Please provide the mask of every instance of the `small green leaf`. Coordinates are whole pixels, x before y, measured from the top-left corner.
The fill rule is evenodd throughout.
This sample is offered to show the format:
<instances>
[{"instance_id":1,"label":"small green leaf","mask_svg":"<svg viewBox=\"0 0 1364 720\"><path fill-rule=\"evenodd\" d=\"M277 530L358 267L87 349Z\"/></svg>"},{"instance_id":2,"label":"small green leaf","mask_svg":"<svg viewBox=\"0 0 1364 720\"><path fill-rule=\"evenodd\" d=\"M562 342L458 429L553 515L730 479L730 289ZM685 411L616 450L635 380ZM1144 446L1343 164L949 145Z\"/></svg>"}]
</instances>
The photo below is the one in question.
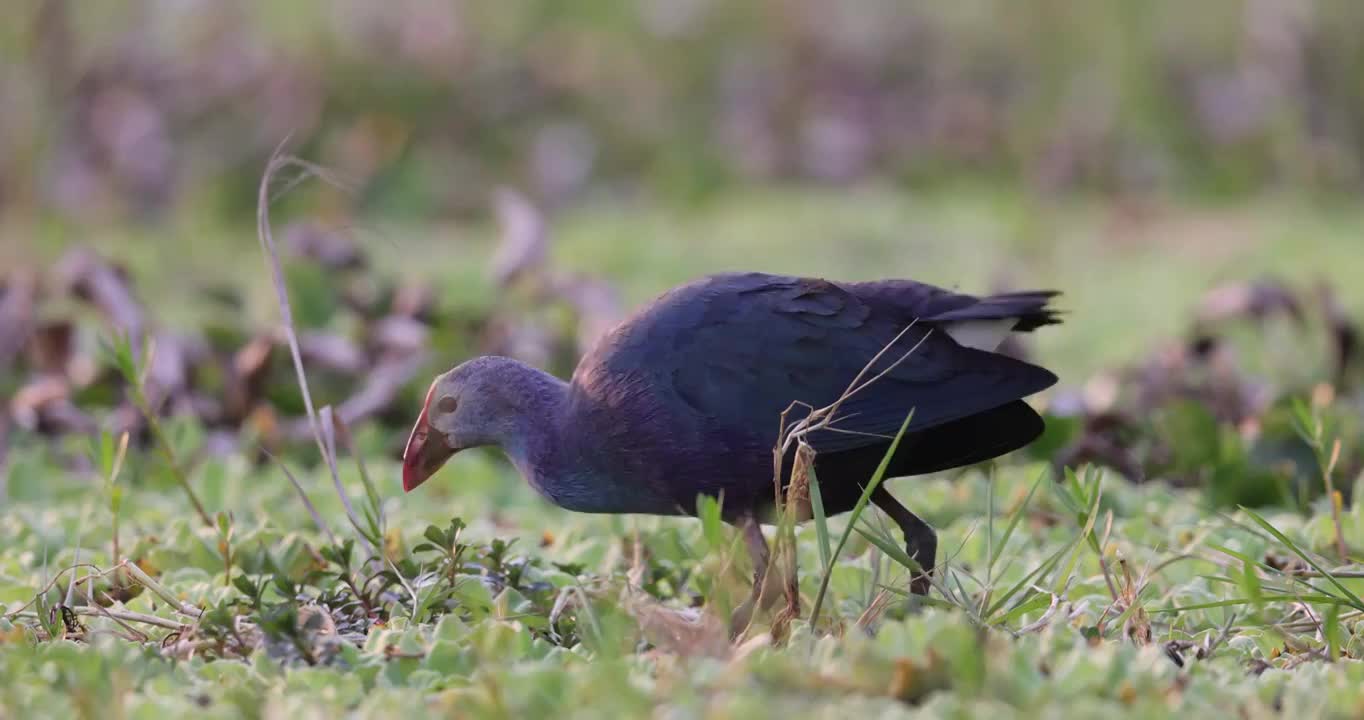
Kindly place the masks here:
<instances>
[{"instance_id":1,"label":"small green leaf","mask_svg":"<svg viewBox=\"0 0 1364 720\"><path fill-rule=\"evenodd\" d=\"M273 582L277 590L282 596L291 600L295 598L298 594L298 588L293 582L283 575L275 575Z\"/></svg>"},{"instance_id":2,"label":"small green leaf","mask_svg":"<svg viewBox=\"0 0 1364 720\"><path fill-rule=\"evenodd\" d=\"M233 584L241 593L249 598L254 599L260 594L260 588L248 578L243 575L237 575L233 580Z\"/></svg>"},{"instance_id":3,"label":"small green leaf","mask_svg":"<svg viewBox=\"0 0 1364 720\"><path fill-rule=\"evenodd\" d=\"M712 551L718 551L726 546L720 502L717 498L705 495L699 495L697 500L698 514L702 527L703 535Z\"/></svg>"},{"instance_id":4,"label":"small green leaf","mask_svg":"<svg viewBox=\"0 0 1364 720\"><path fill-rule=\"evenodd\" d=\"M450 543L446 535L441 529L434 525L429 525L422 535L433 544L440 548L448 548Z\"/></svg>"}]
</instances>

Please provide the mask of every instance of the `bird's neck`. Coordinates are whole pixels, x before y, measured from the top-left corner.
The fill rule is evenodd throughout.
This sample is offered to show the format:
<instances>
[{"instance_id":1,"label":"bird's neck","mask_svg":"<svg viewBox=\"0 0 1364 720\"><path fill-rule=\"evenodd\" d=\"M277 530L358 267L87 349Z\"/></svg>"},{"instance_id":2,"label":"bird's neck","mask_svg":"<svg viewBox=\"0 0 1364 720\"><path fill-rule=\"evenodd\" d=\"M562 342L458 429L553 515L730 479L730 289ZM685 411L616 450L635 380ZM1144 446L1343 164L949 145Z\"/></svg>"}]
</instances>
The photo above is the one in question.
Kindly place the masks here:
<instances>
[{"instance_id":1,"label":"bird's neck","mask_svg":"<svg viewBox=\"0 0 1364 720\"><path fill-rule=\"evenodd\" d=\"M570 400L570 385L546 372L523 365L509 384L515 394L508 398L514 408L515 427L508 427L498 443L524 479L540 494L555 504L569 510L592 513L649 512L668 514L670 508L665 500L651 496L635 477L627 477L611 470L612 464L598 445L593 432L582 423L582 408Z\"/></svg>"},{"instance_id":2,"label":"bird's neck","mask_svg":"<svg viewBox=\"0 0 1364 720\"><path fill-rule=\"evenodd\" d=\"M517 365L517 377L507 379L503 386L504 400L509 406L510 413L500 425L494 439L522 475L534 485L537 477L559 455L564 427L564 418L569 385L553 375L527 365Z\"/></svg>"}]
</instances>

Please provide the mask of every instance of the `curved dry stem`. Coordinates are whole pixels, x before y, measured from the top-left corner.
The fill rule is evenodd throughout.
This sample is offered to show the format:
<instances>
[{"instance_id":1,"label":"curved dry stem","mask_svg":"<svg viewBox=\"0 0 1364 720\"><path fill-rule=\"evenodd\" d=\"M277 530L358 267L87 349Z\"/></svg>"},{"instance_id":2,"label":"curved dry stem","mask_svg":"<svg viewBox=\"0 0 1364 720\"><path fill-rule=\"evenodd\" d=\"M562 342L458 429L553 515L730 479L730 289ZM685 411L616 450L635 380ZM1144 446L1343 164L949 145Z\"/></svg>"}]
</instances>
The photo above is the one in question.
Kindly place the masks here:
<instances>
[{"instance_id":1,"label":"curved dry stem","mask_svg":"<svg viewBox=\"0 0 1364 720\"><path fill-rule=\"evenodd\" d=\"M293 185L312 175L344 187L344 183L334 179L325 169L282 152L291 137L286 136L272 153L258 187L257 234L271 277L281 315L281 320L311 430L320 453L324 459L352 523L358 525L356 517L340 481L334 449L330 450L310 392L281 263L270 226L269 209L271 202L270 186L277 172L288 166L299 167L304 173ZM360 532L358 540L372 556L376 550Z\"/></svg>"}]
</instances>

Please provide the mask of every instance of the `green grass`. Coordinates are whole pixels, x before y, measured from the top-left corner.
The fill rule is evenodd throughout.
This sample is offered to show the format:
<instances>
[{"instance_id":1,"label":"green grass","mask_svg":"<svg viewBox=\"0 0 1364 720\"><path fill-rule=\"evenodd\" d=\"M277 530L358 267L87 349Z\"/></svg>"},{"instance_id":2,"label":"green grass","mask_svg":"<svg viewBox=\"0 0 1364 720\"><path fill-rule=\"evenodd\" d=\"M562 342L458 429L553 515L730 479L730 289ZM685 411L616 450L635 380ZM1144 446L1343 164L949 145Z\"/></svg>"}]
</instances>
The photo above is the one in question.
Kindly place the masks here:
<instances>
[{"instance_id":1,"label":"green grass","mask_svg":"<svg viewBox=\"0 0 1364 720\"><path fill-rule=\"evenodd\" d=\"M161 458L132 448L117 471L115 439L94 448L95 474L68 470L36 439L21 435L9 461L0 525L0 640L0 716L160 717L169 713L217 717L339 716L597 717L1126 716L1352 716L1361 710L1363 581L1337 560L1330 504L1220 512L1206 506L1206 494L1082 468L1059 483L1038 463L1015 461L982 473L888 481L891 491L940 530L938 586L929 600L905 597L899 534L870 509L852 530L846 515L796 528L804 617L824 580L819 571L836 551L817 628L797 618L776 643L758 639L733 650L707 626L686 623L687 607L741 599L747 570L732 530L704 520L573 515L545 504L492 453L465 453L414 494L402 495L381 432L357 427L355 443L379 489L391 562L371 569L321 532L282 469L233 456L196 466L189 481L216 525L206 528ZM915 195L870 189L830 194L790 190L743 194L684 212L597 205L557 219L556 258L568 267L603 272L619 284L630 305L699 272L742 267L856 278L902 274L974 291L1007 266L1018 283L1066 290L1067 324L1038 335L1037 351L1074 386L1096 370L1139 358L1159 339L1184 331L1197 296L1212 283L1273 271L1295 281L1332 277L1352 309L1364 309L1364 292L1346 283L1364 268L1357 249L1364 213L1284 197L1239 207L1165 207L1141 230L1124 230L1101 205L1051 203L982 190ZM94 235L95 244L127 260L137 276L174 269L143 293L185 300L165 308L175 322L195 323L194 287L206 275L253 288L250 313L262 323L275 317L266 276L249 229L199 228L193 255L166 255L191 227L182 223L154 233L114 228ZM379 222L371 235L382 272L413 273L440 283L443 303L488 303L482 269L491 233L483 226L394 227ZM112 606L122 621L88 608L69 629L62 617L74 564L112 569L115 526L121 547L172 600L206 610L197 621L149 588ZM340 643L295 628L300 607L332 603L383 570L403 576L363 602L381 622L357 638L340 625ZM321 518L342 540L357 538L327 469L290 467ZM1346 547L1364 548L1364 503L1354 502L1339 517ZM240 658L227 618L237 613L266 637ZM360 471L343 452L338 476L356 504L368 497ZM167 421L163 434L179 453L197 446L201 429ZM126 572L99 581L105 591L139 586ZM1336 477L1335 487L1364 498L1364 478ZM139 617L200 628L188 639ZM64 243L59 238L30 252L50 256ZM1307 575L1276 569L1296 559ZM66 449L87 453L83 440L67 440ZM644 589L627 587L633 571Z\"/></svg>"},{"instance_id":2,"label":"green grass","mask_svg":"<svg viewBox=\"0 0 1364 720\"><path fill-rule=\"evenodd\" d=\"M1288 556L1296 546L1325 553L1330 544L1326 516L1267 515L1285 538L1251 532L1203 510L1192 493L1105 479L1102 498L1077 515L1067 488L1047 481L1026 504L1040 468L1020 466L999 471L993 490L1000 516L990 536L984 478L913 481L913 507L940 526L941 552L955 572L943 581L963 598L980 601L987 566L999 605L983 635L971 609L891 597L870 639L851 624L869 607L879 585L901 587L905 574L854 533L832 575L826 613L849 625L842 637L817 638L799 622L782 648L760 647L740 659L716 659L663 652L635 655L641 636L611 590L594 600L606 637L565 650L530 634L548 608L448 615L412 625L401 610L361 648L347 650L333 666L314 667L260 650L246 660L160 659L154 642L144 649L112 637L36 643L28 632L8 630L0 659L4 707L62 714L120 706L131 716L190 711L204 697L211 717L252 716L305 706L321 714L352 708L364 716L454 708L484 718L546 711L581 718L614 711L640 715L664 705L686 714L819 717L824 713L909 711L893 697L927 694L923 711L936 715L1011 707L1027 717L1065 712L1209 712L1237 707L1255 716L1275 703L1300 712L1357 708L1361 665L1348 659L1332 665L1311 655L1327 648L1289 607L1296 595L1323 618L1345 592L1364 592L1361 581L1344 579L1339 595L1324 579L1307 589L1252 561L1270 550ZM647 548L651 572L710 566L700 524L696 521L583 517L549 509L498 466L471 458L460 462L419 496L387 498L390 520L412 548L426 524L442 525L454 513L469 520L462 542L516 539L512 554L582 565L585 573L618 588L630 561L622 542L636 530ZM15 608L57 571L75 561L76 537L82 538L82 561L108 567L111 517L85 481L54 476L30 456L17 463L12 481L21 487L43 486L28 499L10 504L0 523L7 547L0 559L0 599ZM199 528L179 495L154 492L134 466L122 522L126 553L142 557L171 592L189 604L211 606L240 593L225 586L214 531ZM321 540L281 474L228 462L206 468L197 477L205 501L234 514L236 554L250 567L265 549L282 560ZM1108 564L1126 563L1134 577L1156 567L1137 599L1150 625L1150 643L1125 641L1126 608L1114 605L1095 552L1077 540L1085 527L1103 530ZM803 593L814 596L820 552L813 526L797 530ZM344 515L323 471L300 478L321 513L341 528ZM1208 645L1225 636L1212 656L1177 668L1160 647L1170 641ZM1048 614L1049 597L1028 588L1006 598L1005 591L1023 581L1059 593L1059 606L1042 629L1011 637ZM1345 607L1337 647L1352 658L1364 651L1353 632L1360 614ZM145 592L125 605L130 611L173 617L158 599ZM1346 514L1347 543L1364 544L1364 517L1357 505ZM559 589L575 585L573 576L544 567L530 572ZM1263 587L1258 603L1247 596L1240 559ZM83 617L90 633L121 629L107 618ZM1249 672L1258 660L1271 665L1260 677ZM346 483L358 493L359 476L344 472ZM1074 564L1051 558L1068 547ZM538 547L547 528L554 543ZM891 485L905 498L908 482Z\"/></svg>"}]
</instances>

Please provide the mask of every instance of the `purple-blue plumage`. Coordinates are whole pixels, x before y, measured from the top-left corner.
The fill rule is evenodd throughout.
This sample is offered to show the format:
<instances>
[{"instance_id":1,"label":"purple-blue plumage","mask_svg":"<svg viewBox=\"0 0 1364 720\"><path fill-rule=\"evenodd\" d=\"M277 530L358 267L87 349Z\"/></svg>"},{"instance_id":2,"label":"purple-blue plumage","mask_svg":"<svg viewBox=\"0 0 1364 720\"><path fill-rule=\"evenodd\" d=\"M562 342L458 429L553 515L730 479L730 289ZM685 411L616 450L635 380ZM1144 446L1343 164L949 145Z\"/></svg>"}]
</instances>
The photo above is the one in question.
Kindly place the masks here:
<instances>
[{"instance_id":1,"label":"purple-blue plumage","mask_svg":"<svg viewBox=\"0 0 1364 720\"><path fill-rule=\"evenodd\" d=\"M796 402L819 408L834 402L877 354L895 342L870 368L867 378L884 373L873 385L844 401L834 429L812 433L817 475L828 514L850 510L909 411L915 415L890 467L891 476L921 474L991 459L1028 444L1042 432L1042 420L1021 400L1057 381L1047 370L991 351L1003 335L1059 322L1048 304L1054 292L1021 292L978 298L907 280L848 283L750 273L710 276L668 291L611 331L582 360L569 383L508 358L476 358L450 371L434 382L405 454L405 488L419 485L455 451L478 445L499 445L535 489L560 507L583 512L671 514L694 513L698 494L722 495L725 517L735 522L760 516L773 504L772 453L783 411ZM935 543L930 529L881 490L873 497L903 528L926 568L931 568ZM799 420L806 412L797 410L787 420Z\"/></svg>"}]
</instances>

